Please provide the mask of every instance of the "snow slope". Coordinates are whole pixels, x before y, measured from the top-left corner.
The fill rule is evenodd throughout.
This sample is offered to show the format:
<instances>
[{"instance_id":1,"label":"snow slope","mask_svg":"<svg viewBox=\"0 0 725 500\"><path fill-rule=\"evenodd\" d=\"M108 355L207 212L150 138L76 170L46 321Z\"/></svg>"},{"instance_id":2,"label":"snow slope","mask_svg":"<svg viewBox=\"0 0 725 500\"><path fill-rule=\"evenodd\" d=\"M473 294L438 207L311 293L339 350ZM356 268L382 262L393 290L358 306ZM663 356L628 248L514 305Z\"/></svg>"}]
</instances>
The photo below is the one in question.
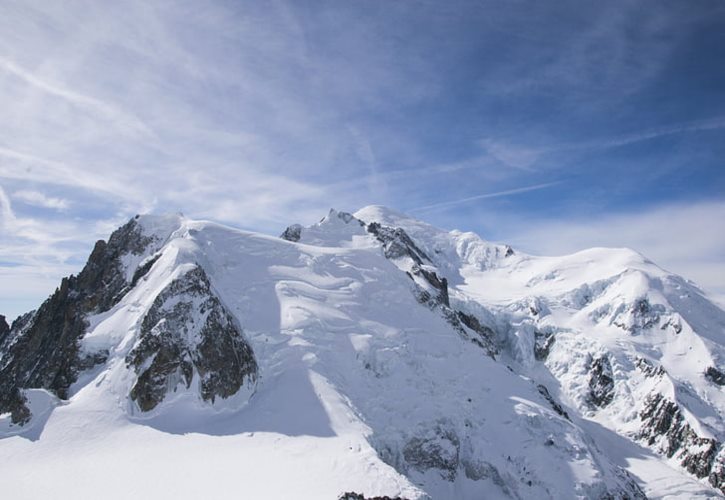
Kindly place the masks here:
<instances>
[{"instance_id":1,"label":"snow slope","mask_svg":"<svg viewBox=\"0 0 725 500\"><path fill-rule=\"evenodd\" d=\"M120 246L119 268L125 285L109 309L87 307L87 326L78 340L79 360L96 359L92 366L83 363L63 400L40 387L24 390L32 417L22 426L8 412L0 417L0 480L4 490L14 497L106 498L228 498L231 494L259 498L337 498L345 491L410 498L618 498L717 497L706 476L717 473L717 459L705 452L722 449L724 401L716 373L722 365L725 313L706 299L697 288L628 250L594 249L564 257L533 257L482 240L475 234L441 230L382 207L367 207L352 215L333 211L312 227L292 226L281 239L176 216L143 216L135 222L143 248ZM0 343L0 367L20 351L14 348L35 332L22 324ZM223 331L233 342L204 344L207 331ZM242 360L248 346L254 360Z\"/></svg>"}]
</instances>

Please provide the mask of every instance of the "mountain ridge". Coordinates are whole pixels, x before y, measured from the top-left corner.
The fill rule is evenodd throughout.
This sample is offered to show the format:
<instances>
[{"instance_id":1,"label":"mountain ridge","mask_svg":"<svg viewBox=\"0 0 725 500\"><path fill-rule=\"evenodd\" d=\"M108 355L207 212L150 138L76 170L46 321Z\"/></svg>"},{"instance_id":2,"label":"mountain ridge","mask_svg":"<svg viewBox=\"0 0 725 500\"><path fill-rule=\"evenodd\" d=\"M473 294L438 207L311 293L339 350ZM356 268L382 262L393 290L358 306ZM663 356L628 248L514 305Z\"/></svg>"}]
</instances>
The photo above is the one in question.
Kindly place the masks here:
<instances>
[{"instance_id":1,"label":"mountain ridge","mask_svg":"<svg viewBox=\"0 0 725 500\"><path fill-rule=\"evenodd\" d=\"M43 430L58 412L81 411L83 399L125 430L147 425L163 433L194 432L233 435L257 427L298 440L348 436L367 458L335 459L349 467L374 467L379 475L363 474L353 480L364 493L422 498L473 498L484 493L520 498L548 497L634 498L660 494L656 487L624 469L626 460L603 452L587 431L594 424L636 447L644 445L678 467L723 489L722 364L725 314L692 285L632 251L593 249L562 257L534 257L459 231L444 231L384 207L370 205L352 214L333 210L316 225L292 225L278 238L174 216L138 216L97 246L79 278L70 277L34 315L0 337L0 371L7 374L0 396L1 435L14 439ZM61 382L47 382L22 367L33 359L21 342L55 339L36 324L45 316L56 317L61 311L71 318L71 327L63 326L72 362ZM237 337L245 363L236 362L230 344L219 344L203 355L196 341L155 340L181 330L222 332L221 322L230 325L223 338ZM132 395L149 363L156 364L152 375L151 408ZM172 284L194 276L201 303L188 291L161 297ZM203 378L212 372L218 381L212 387L226 387L219 398L205 398ZM693 495L711 495L713 490L681 479ZM341 492L351 491L337 476L318 472ZM48 377L58 381L56 365L47 362ZM169 302L162 315L152 313L155 303ZM204 331L210 308L218 320ZM562 475L555 465L574 467L575 473ZM153 340L138 357L144 338ZM279 399L279 393L297 401L297 405ZM300 423L286 421L297 413Z\"/></svg>"}]
</instances>

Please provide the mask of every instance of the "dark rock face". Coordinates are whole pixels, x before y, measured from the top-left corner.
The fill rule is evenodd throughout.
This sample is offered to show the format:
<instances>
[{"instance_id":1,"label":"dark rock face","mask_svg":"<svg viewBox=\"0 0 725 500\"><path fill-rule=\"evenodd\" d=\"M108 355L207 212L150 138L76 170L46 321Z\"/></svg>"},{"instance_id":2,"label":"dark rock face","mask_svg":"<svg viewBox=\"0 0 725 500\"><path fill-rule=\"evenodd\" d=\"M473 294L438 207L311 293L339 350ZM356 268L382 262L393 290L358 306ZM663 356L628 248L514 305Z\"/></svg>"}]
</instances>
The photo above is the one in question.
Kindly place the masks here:
<instances>
[{"instance_id":1,"label":"dark rock face","mask_svg":"<svg viewBox=\"0 0 725 500\"><path fill-rule=\"evenodd\" d=\"M721 446L719 451L713 463L708 479L711 484L717 487L722 491L725 489L725 446Z\"/></svg>"},{"instance_id":2,"label":"dark rock face","mask_svg":"<svg viewBox=\"0 0 725 500\"><path fill-rule=\"evenodd\" d=\"M395 259L407 256L411 258L417 265L422 265L424 261L431 261L423 251L419 249L413 241L403 229L384 226L376 222L372 222L366 226L367 231L375 236L383 245L385 256L390 259Z\"/></svg>"},{"instance_id":3,"label":"dark rock face","mask_svg":"<svg viewBox=\"0 0 725 500\"><path fill-rule=\"evenodd\" d=\"M617 467L614 472L620 484L612 489L599 496L597 500L647 500L647 496L630 474L624 469Z\"/></svg>"},{"instance_id":4,"label":"dark rock face","mask_svg":"<svg viewBox=\"0 0 725 500\"><path fill-rule=\"evenodd\" d=\"M640 414L642 425L638 438L644 440L648 445L653 446L668 457L676 456L679 460L681 465L689 472L700 478L707 477L711 484L725 493L725 483L723 479L723 451L721 443L714 439L700 437L686 421L678 405L658 392L652 392L645 402L645 408Z\"/></svg>"},{"instance_id":5,"label":"dark rock face","mask_svg":"<svg viewBox=\"0 0 725 500\"><path fill-rule=\"evenodd\" d=\"M706 369L704 374L707 379L713 383L717 384L717 385L721 386L725 385L725 373L724 373L715 367L711 366Z\"/></svg>"},{"instance_id":6,"label":"dark rock face","mask_svg":"<svg viewBox=\"0 0 725 500\"><path fill-rule=\"evenodd\" d=\"M131 283L128 288L134 288L138 282L145 276L146 276L155 263L157 262L161 255L160 253L147 259L141 264L139 266L134 273Z\"/></svg>"},{"instance_id":7,"label":"dark rock face","mask_svg":"<svg viewBox=\"0 0 725 500\"><path fill-rule=\"evenodd\" d=\"M551 332L544 332L537 330L535 333L535 338L534 351L535 359L541 361L545 360L548 356L553 345L555 341L555 335Z\"/></svg>"},{"instance_id":8,"label":"dark rock face","mask_svg":"<svg viewBox=\"0 0 725 500\"><path fill-rule=\"evenodd\" d=\"M0 315L0 346L2 345L5 339L6 339L10 332L10 327L8 324L4 315Z\"/></svg>"},{"instance_id":9,"label":"dark rock face","mask_svg":"<svg viewBox=\"0 0 725 500\"><path fill-rule=\"evenodd\" d=\"M656 377L660 377L666 374L666 372L662 366L653 364L652 362L646 359L639 357L635 360L636 367L645 374L648 378Z\"/></svg>"},{"instance_id":10,"label":"dark rock face","mask_svg":"<svg viewBox=\"0 0 725 500\"><path fill-rule=\"evenodd\" d=\"M435 271L425 268L426 263L431 262L428 256L420 249L403 229L383 226L376 222L372 222L366 226L367 231L375 236L382 243L385 257L392 260L408 257L414 262L410 271L412 275L421 277L434 289L438 292L435 298L437 303L450 307L447 281L446 277L439 277ZM427 301L433 297L428 297Z\"/></svg>"},{"instance_id":11,"label":"dark rock face","mask_svg":"<svg viewBox=\"0 0 725 500\"><path fill-rule=\"evenodd\" d=\"M409 440L403 449L403 456L407 464L419 471L424 472L430 469L437 469L441 477L449 481L455 481L460 461L460 441L457 435L452 431L438 426L433 434L423 437L415 437Z\"/></svg>"},{"instance_id":12,"label":"dark rock face","mask_svg":"<svg viewBox=\"0 0 725 500\"><path fill-rule=\"evenodd\" d=\"M430 259L415 243L403 229L384 226L374 221L366 226L367 231L376 237L382 243L385 257L392 260L407 257L414 261L408 276L415 281L414 276L422 278L433 290L429 291L417 285L417 298L420 303L426 305L432 309L439 308L444 318L454 327L457 332L483 349L493 358L498 351L494 339L495 335L492 329L484 325L474 316L451 308L448 289L448 280L444 277L440 277L432 268L432 263Z\"/></svg>"},{"instance_id":13,"label":"dark rock face","mask_svg":"<svg viewBox=\"0 0 725 500\"><path fill-rule=\"evenodd\" d=\"M251 348L243 337L241 330L213 292L206 273L199 266L175 280L158 295L142 322L139 342L126 358L127 363L135 368L138 378L129 395L143 411L150 411L164 399L170 390L175 390L180 382L189 388L194 378L199 377L199 391L202 399L213 403L217 397L225 399L237 393L245 381L255 382L257 374L257 365Z\"/></svg>"},{"instance_id":14,"label":"dark rock face","mask_svg":"<svg viewBox=\"0 0 725 500\"><path fill-rule=\"evenodd\" d=\"M341 495L338 500L407 500L402 497L390 497L386 495L382 496L367 497L361 494L354 492L346 492Z\"/></svg>"},{"instance_id":15,"label":"dark rock face","mask_svg":"<svg viewBox=\"0 0 725 500\"><path fill-rule=\"evenodd\" d=\"M638 299L634 302L626 313L626 321L614 321L613 324L633 334L637 334L644 330L651 328L657 324L660 320L661 316L665 311L664 306L658 304L653 306L646 297Z\"/></svg>"},{"instance_id":16,"label":"dark rock face","mask_svg":"<svg viewBox=\"0 0 725 500\"><path fill-rule=\"evenodd\" d=\"M547 401L555 412L568 420L571 420L568 414L558 402L551 395L546 387L542 384L538 384L537 389L539 392Z\"/></svg>"},{"instance_id":17,"label":"dark rock face","mask_svg":"<svg viewBox=\"0 0 725 500\"><path fill-rule=\"evenodd\" d=\"M144 235L137 221L133 219L113 233L107 243L101 240L97 242L85 266L78 276L72 276L63 279L59 288L40 307L32 316L25 316L16 321L7 336L0 361L0 413L11 412L13 423L24 424L31 416L21 389L32 388L45 388L62 399L67 398L70 385L76 380L79 372L90 367L106 358L106 353L97 353L87 356L80 353L79 342L88 327L85 318L88 314L104 312L113 307L129 289L122 266L122 256L129 254L142 254L154 239Z\"/></svg>"},{"instance_id":18,"label":"dark rock face","mask_svg":"<svg viewBox=\"0 0 725 500\"><path fill-rule=\"evenodd\" d=\"M588 399L591 404L597 407L603 408L610 404L614 397L614 380L611 365L608 357L605 354L592 360L590 366L589 390Z\"/></svg>"},{"instance_id":19,"label":"dark rock face","mask_svg":"<svg viewBox=\"0 0 725 500\"><path fill-rule=\"evenodd\" d=\"M485 350L493 359L498 352L495 342L495 332L490 328L484 325L474 316L457 310L454 317L450 314L445 315L448 320L457 330L462 331L464 335L477 345ZM476 333L478 335L470 337L461 326L461 324Z\"/></svg>"},{"instance_id":20,"label":"dark rock face","mask_svg":"<svg viewBox=\"0 0 725 500\"><path fill-rule=\"evenodd\" d=\"M285 230L280 237L283 239L293 242L297 242L300 240L302 231L302 226L298 224L293 224L285 229Z\"/></svg>"}]
</instances>

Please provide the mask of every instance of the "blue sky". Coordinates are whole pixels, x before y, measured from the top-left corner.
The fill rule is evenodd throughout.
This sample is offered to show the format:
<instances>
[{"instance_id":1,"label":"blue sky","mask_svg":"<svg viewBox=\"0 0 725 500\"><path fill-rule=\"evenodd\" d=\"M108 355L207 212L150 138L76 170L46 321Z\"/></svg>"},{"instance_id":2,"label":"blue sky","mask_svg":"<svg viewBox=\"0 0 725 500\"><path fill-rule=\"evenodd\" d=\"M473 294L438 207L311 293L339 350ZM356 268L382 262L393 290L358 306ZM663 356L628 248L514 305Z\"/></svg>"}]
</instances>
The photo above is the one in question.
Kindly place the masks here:
<instances>
[{"instance_id":1,"label":"blue sky","mask_svg":"<svg viewBox=\"0 0 725 500\"><path fill-rule=\"evenodd\" d=\"M720 1L506 2L346 1L203 2L50 2L0 2L0 312L11 317L38 304L56 287L61 276L80 270L94 242L135 213L177 211L267 233L279 233L288 223L314 223L331 207L351 211L368 204L387 204L442 227L476 231L488 240L505 241L533 253L556 254L594 246L632 246L669 269L694 280L716 295L725 293L725 3Z\"/></svg>"}]
</instances>

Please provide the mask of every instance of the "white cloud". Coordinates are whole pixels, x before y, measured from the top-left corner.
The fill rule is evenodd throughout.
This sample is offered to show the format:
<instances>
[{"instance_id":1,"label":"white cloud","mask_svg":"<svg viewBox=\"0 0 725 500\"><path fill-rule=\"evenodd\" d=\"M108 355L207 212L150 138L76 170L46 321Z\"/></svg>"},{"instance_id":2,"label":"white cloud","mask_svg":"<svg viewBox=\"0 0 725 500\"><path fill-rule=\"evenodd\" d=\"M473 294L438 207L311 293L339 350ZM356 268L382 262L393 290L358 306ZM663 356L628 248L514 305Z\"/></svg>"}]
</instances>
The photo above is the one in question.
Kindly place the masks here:
<instances>
[{"instance_id":1,"label":"white cloud","mask_svg":"<svg viewBox=\"0 0 725 500\"><path fill-rule=\"evenodd\" d=\"M534 166L542 157L551 154L584 151L610 149L678 134L715 130L725 128L725 116L717 116L709 119L672 124L665 126L633 131L634 132L608 137L603 137L577 142L566 142L538 147L488 138L481 140L480 144L488 154L505 165L522 171L531 172L535 170Z\"/></svg>"},{"instance_id":2,"label":"white cloud","mask_svg":"<svg viewBox=\"0 0 725 500\"><path fill-rule=\"evenodd\" d=\"M68 262L85 258L94 240L137 212L177 211L271 233L291 222L313 222L330 207L353 210L370 202L419 207L418 212L456 216L451 208L474 209L474 201L548 188L550 179L528 178L540 158L551 152L496 123L472 133L491 138L477 151L456 140L457 147L447 151L446 141L422 144L433 137L456 134L418 110L417 104L434 108L449 97L439 59L427 49L440 46L436 29L450 29L468 14L444 7L445 17L434 3L421 4L414 17L406 5L387 5L383 16L374 8L339 3L313 12L286 1L271 4L208 2L203 9L191 4L141 1L56 3L39 0L0 4L0 179L15 203L0 189L3 232L0 259L21 263L28 280L41 279L29 269L37 268L61 278ZM605 8L613 17L595 16L575 38L556 44L536 44L536 59L500 57L486 65L487 88L500 93L535 75L547 89L563 83L566 88L593 89L591 74L610 84L623 78L635 88L657 71L674 42L662 39L659 15L646 17L640 39L628 39L631 12L642 10L634 3L620 13L616 6ZM583 144L560 144L558 149L602 148L679 132L722 126L718 120L651 130ZM530 15L491 24L549 42L547 23L530 23ZM30 217L27 203L63 211L63 219L52 213ZM0 274L0 290L11 290L21 274ZM627 53L642 53L645 65L632 68ZM539 57L538 49L551 45L559 57ZM502 191L525 177L532 186ZM433 21L429 38L417 23ZM400 28L424 34L410 41ZM478 185L490 191L473 197ZM398 18L411 21L409 26L397 25ZM518 30L521 19L531 30ZM484 46L488 33L479 33ZM442 123L453 123L441 114Z\"/></svg>"},{"instance_id":3,"label":"white cloud","mask_svg":"<svg viewBox=\"0 0 725 500\"><path fill-rule=\"evenodd\" d=\"M42 92L54 97L59 98L73 105L96 114L119 125L126 130L148 136L152 136L150 129L136 117L118 109L112 105L95 98L72 91L52 82L46 81L39 76L19 66L13 61L0 57L0 70L19 78Z\"/></svg>"},{"instance_id":4,"label":"white cloud","mask_svg":"<svg viewBox=\"0 0 725 500\"><path fill-rule=\"evenodd\" d=\"M543 151L531 148L516 146L502 142L493 140L489 138L480 142L486 152L504 164L510 167L526 171L532 171L531 167L539 158Z\"/></svg>"},{"instance_id":5,"label":"white cloud","mask_svg":"<svg viewBox=\"0 0 725 500\"><path fill-rule=\"evenodd\" d=\"M12 196L14 199L19 200L27 204L44 208L48 208L60 211L64 211L68 209L70 205L69 201L63 198L49 197L39 191L27 190L20 190L13 193Z\"/></svg>"}]
</instances>

